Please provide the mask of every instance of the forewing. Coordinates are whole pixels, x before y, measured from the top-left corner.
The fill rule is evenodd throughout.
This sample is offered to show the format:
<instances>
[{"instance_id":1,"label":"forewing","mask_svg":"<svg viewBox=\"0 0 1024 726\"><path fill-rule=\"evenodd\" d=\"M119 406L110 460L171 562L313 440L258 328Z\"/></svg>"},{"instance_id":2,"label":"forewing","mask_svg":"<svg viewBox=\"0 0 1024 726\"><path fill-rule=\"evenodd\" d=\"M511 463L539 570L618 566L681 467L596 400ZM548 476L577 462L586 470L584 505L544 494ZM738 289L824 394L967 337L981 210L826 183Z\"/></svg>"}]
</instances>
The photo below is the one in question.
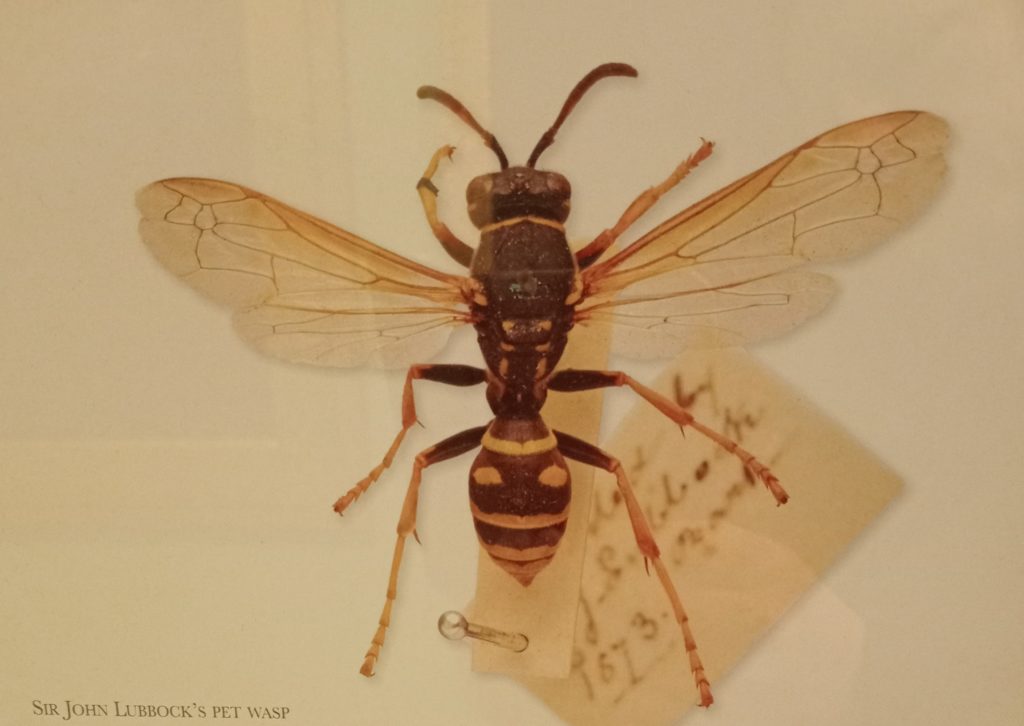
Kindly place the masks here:
<instances>
[{"instance_id":1,"label":"forewing","mask_svg":"<svg viewBox=\"0 0 1024 726\"><path fill-rule=\"evenodd\" d=\"M824 308L835 287L824 275L791 270L810 261L840 259L871 247L914 216L933 195L946 169L942 153L949 132L944 120L927 112L907 111L876 116L844 125L817 137L678 214L607 260L583 271L586 298L576 311L581 323L614 326L615 351L636 357L667 355L689 347L736 345L783 333Z\"/></svg>"},{"instance_id":2,"label":"forewing","mask_svg":"<svg viewBox=\"0 0 1024 726\"><path fill-rule=\"evenodd\" d=\"M468 320L462 292L465 278L441 273L390 252L352 234L242 186L212 180L181 178L158 181L139 190L136 202L142 214L140 232L144 242L163 265L206 296L235 310L234 322L240 335L263 352L291 361L345 367L368 363L384 367L399 367L431 356L443 347L452 326Z\"/></svg>"}]
</instances>

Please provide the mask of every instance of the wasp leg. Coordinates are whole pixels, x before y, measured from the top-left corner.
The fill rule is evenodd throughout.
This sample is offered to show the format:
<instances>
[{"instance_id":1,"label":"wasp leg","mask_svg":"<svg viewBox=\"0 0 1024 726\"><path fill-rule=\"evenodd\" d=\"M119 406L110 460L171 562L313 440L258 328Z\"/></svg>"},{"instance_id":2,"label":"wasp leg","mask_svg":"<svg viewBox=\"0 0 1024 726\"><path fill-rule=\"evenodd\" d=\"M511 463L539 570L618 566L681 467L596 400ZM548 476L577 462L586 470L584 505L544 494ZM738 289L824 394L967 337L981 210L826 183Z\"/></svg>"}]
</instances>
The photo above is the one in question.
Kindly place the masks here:
<instances>
[{"instance_id":1,"label":"wasp leg","mask_svg":"<svg viewBox=\"0 0 1024 726\"><path fill-rule=\"evenodd\" d=\"M698 150L689 156L661 183L644 191L630 204L614 226L601 232L596 238L576 253L577 261L581 269L586 268L598 259L609 246L631 225L657 202L659 198L684 179L689 172L712 154L713 143L702 139L702 143Z\"/></svg>"},{"instance_id":2,"label":"wasp leg","mask_svg":"<svg viewBox=\"0 0 1024 726\"><path fill-rule=\"evenodd\" d=\"M648 522L636 499L633 489L619 460L591 444L561 432L555 431L559 451L566 457L610 472L616 476L618 487L626 506L637 544L645 559L645 566L648 561L652 563L671 604L676 619L681 629L690 665L700 696L700 705L706 707L714 703L711 689L698 653L696 643L689 626L688 619L677 591L660 557L660 552Z\"/></svg>"},{"instance_id":3,"label":"wasp leg","mask_svg":"<svg viewBox=\"0 0 1024 726\"><path fill-rule=\"evenodd\" d=\"M739 446L737 442L699 422L681 406L637 381L624 372L591 370L564 370L553 375L548 386L551 391L580 391L613 386L627 386L680 426L694 429L736 456L756 478L761 480L779 505L786 503L789 497L774 474L752 454Z\"/></svg>"},{"instance_id":4,"label":"wasp leg","mask_svg":"<svg viewBox=\"0 0 1024 726\"><path fill-rule=\"evenodd\" d=\"M415 532L418 496L422 470L431 465L454 457L478 447L488 426L481 426L458 433L419 453L415 458L411 479L403 505L397 528L397 538L390 573L385 603L379 619L379 623L359 672L368 678L374 674L374 667L385 639L385 633L390 623L392 607L397 593L397 582L405 541L409 534Z\"/></svg>"},{"instance_id":5,"label":"wasp leg","mask_svg":"<svg viewBox=\"0 0 1024 726\"><path fill-rule=\"evenodd\" d=\"M417 188L428 223L435 236L450 256L465 267L469 267L474 249L455 236L451 231L438 217L436 201L439 191L432 181L432 177L436 172L440 159L444 157L450 158L454 151L454 147L446 145L436 151L432 157L423 175L417 183Z\"/></svg>"},{"instance_id":6,"label":"wasp leg","mask_svg":"<svg viewBox=\"0 0 1024 726\"><path fill-rule=\"evenodd\" d=\"M402 428L395 438L381 463L374 467L371 472L335 502L333 509L340 515L345 509L368 489L390 465L407 431L417 422L412 383L414 379L424 379L456 386L469 386L484 382L487 373L482 369L464 365L441 365L420 364L409 367L403 391L402 412Z\"/></svg>"}]
</instances>

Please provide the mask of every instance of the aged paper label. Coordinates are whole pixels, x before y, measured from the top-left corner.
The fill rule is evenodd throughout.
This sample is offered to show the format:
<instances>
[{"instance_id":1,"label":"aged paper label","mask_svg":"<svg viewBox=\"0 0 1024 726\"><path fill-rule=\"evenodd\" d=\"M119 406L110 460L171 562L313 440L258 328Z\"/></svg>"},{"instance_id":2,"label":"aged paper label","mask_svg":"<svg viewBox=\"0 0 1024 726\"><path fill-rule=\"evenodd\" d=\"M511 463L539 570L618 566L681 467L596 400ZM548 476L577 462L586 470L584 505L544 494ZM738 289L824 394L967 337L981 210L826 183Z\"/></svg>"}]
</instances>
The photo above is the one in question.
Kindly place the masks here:
<instances>
[{"instance_id":1,"label":"aged paper label","mask_svg":"<svg viewBox=\"0 0 1024 726\"><path fill-rule=\"evenodd\" d=\"M738 349L684 355L655 387L687 408L698 420L733 438L772 468L792 498L779 508L769 493L748 474L738 459L690 429L684 433L644 401L637 403L604 448L622 460L659 544L663 559L680 594L712 684L735 663L897 493L902 484L895 474ZM596 473L571 671L569 679L521 678L569 723L595 726L626 723L652 725L672 723L697 700L679 629L657 577L647 575L613 476Z\"/></svg>"}]
</instances>

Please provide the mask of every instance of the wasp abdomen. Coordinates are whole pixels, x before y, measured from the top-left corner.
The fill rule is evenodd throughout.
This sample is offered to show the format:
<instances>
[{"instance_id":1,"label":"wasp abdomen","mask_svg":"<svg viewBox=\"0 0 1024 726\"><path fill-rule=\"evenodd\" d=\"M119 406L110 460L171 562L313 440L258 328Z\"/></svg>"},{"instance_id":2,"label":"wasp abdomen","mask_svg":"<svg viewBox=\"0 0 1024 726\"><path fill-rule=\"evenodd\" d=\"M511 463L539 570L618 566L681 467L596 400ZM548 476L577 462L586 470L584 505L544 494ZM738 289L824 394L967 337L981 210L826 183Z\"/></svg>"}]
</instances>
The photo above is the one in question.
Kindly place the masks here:
<instances>
[{"instance_id":1,"label":"wasp abdomen","mask_svg":"<svg viewBox=\"0 0 1024 726\"><path fill-rule=\"evenodd\" d=\"M557 448L555 437L540 418L510 419L498 417L492 422L482 440L482 448L473 465L470 475L470 503L478 538L482 546L496 563L525 586L552 560L565 530L571 498L570 476L564 460Z\"/></svg>"}]
</instances>

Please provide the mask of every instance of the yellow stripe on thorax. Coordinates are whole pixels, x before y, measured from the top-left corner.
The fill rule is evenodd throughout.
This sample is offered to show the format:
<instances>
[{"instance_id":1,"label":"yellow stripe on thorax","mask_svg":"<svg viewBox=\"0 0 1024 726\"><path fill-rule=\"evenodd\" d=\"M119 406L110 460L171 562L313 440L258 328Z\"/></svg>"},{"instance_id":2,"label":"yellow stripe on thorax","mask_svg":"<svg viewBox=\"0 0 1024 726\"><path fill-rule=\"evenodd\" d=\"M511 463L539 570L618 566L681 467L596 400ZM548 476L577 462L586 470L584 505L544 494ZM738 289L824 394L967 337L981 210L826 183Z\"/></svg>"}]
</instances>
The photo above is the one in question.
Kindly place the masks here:
<instances>
[{"instance_id":1,"label":"yellow stripe on thorax","mask_svg":"<svg viewBox=\"0 0 1024 726\"><path fill-rule=\"evenodd\" d=\"M526 215L512 218L498 222L492 223L480 228L480 233L483 234L504 227L515 225L520 223L527 222L538 224L550 227L564 233L564 225L554 220L531 215Z\"/></svg>"}]
</instances>

